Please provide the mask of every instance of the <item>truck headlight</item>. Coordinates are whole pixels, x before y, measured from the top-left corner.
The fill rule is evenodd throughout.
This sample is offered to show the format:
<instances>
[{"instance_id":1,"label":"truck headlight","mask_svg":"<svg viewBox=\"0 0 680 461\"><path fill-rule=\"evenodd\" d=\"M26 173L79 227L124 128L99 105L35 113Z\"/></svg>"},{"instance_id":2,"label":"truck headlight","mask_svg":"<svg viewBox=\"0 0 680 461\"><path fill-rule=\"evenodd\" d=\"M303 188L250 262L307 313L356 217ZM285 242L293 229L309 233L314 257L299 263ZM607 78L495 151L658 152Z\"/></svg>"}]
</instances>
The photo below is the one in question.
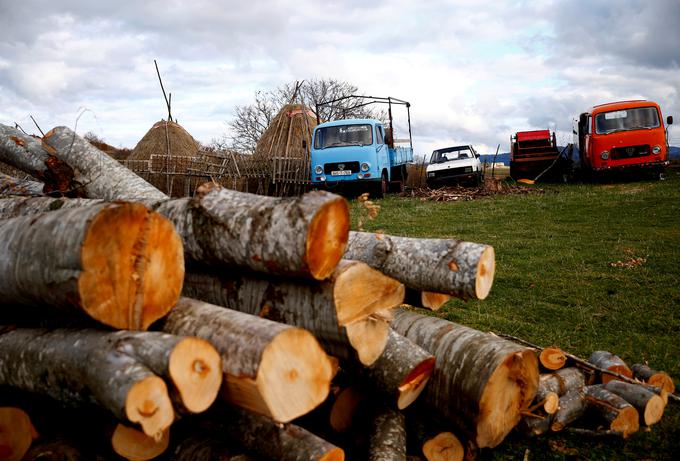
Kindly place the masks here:
<instances>
[{"instance_id":1,"label":"truck headlight","mask_svg":"<svg viewBox=\"0 0 680 461\"><path fill-rule=\"evenodd\" d=\"M316 174L322 174L323 172L323 167L321 165L317 165L316 167L315 165L315 170L314 170Z\"/></svg>"},{"instance_id":2,"label":"truck headlight","mask_svg":"<svg viewBox=\"0 0 680 461\"><path fill-rule=\"evenodd\" d=\"M600 156L602 160L607 160L609 157L609 153L606 149L605 151L601 152Z\"/></svg>"},{"instance_id":3,"label":"truck headlight","mask_svg":"<svg viewBox=\"0 0 680 461\"><path fill-rule=\"evenodd\" d=\"M370 164L366 162L360 164L362 165L359 167L362 169L360 170L365 172L370 170Z\"/></svg>"},{"instance_id":4,"label":"truck headlight","mask_svg":"<svg viewBox=\"0 0 680 461\"><path fill-rule=\"evenodd\" d=\"M653 147L652 152L653 154L658 155L661 151L661 147L657 145Z\"/></svg>"}]
</instances>

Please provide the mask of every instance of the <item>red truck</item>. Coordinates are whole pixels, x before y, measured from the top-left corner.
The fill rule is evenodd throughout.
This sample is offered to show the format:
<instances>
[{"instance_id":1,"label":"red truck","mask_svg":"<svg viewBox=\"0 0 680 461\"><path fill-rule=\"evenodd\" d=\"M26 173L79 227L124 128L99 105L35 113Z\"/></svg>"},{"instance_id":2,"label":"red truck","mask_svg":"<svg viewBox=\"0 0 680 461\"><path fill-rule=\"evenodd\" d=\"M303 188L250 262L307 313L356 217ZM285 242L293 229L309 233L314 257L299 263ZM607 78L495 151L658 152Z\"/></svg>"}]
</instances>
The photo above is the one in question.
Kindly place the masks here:
<instances>
[{"instance_id":1,"label":"red truck","mask_svg":"<svg viewBox=\"0 0 680 461\"><path fill-rule=\"evenodd\" d=\"M612 171L648 171L656 175L662 174L668 164L668 151L667 132L662 121L662 115L659 105L655 102L643 100L634 100L608 103L595 106L580 115L575 132L580 153L581 168L594 175ZM667 125L673 124L673 116L668 116Z\"/></svg>"}]
</instances>

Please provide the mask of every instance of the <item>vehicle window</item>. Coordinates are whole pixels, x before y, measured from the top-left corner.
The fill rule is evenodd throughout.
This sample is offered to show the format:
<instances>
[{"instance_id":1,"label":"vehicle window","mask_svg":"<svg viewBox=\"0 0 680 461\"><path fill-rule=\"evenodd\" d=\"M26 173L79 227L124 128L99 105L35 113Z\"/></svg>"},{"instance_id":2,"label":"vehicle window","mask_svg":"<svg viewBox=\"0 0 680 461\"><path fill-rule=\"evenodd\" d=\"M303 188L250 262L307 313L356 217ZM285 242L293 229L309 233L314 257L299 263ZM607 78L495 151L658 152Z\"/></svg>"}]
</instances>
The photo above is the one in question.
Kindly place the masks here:
<instances>
[{"instance_id":1,"label":"vehicle window","mask_svg":"<svg viewBox=\"0 0 680 461\"><path fill-rule=\"evenodd\" d=\"M450 148L437 150L433 151L431 158L430 163L440 163L454 160L470 158L474 157L473 151L467 146L461 146Z\"/></svg>"},{"instance_id":2,"label":"vehicle window","mask_svg":"<svg viewBox=\"0 0 680 461\"><path fill-rule=\"evenodd\" d=\"M382 128L381 126L376 126L376 139L377 144L384 144L384 139L383 135Z\"/></svg>"},{"instance_id":3,"label":"vehicle window","mask_svg":"<svg viewBox=\"0 0 680 461\"><path fill-rule=\"evenodd\" d=\"M621 131L656 128L660 126L660 121L657 109L654 107L641 107L602 113L595 115L595 129L597 134L604 134Z\"/></svg>"},{"instance_id":4,"label":"vehicle window","mask_svg":"<svg viewBox=\"0 0 680 461\"><path fill-rule=\"evenodd\" d=\"M361 124L359 125L339 125L326 127L317 129L314 144L314 149L321 149L329 147L356 146L369 145L373 143L372 126L368 124Z\"/></svg>"}]
</instances>

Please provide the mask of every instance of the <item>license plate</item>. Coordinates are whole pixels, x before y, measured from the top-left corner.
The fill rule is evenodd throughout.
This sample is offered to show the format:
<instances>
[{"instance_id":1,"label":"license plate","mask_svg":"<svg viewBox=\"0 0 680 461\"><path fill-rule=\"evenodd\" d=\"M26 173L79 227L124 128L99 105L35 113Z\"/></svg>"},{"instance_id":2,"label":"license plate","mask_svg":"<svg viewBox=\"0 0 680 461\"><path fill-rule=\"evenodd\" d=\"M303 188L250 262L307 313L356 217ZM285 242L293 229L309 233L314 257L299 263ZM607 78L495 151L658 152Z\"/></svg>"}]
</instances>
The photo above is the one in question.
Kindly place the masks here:
<instances>
[{"instance_id":1,"label":"license plate","mask_svg":"<svg viewBox=\"0 0 680 461\"><path fill-rule=\"evenodd\" d=\"M340 170L336 171L331 171L331 175L334 176L343 176L350 175L352 174L351 170Z\"/></svg>"}]
</instances>

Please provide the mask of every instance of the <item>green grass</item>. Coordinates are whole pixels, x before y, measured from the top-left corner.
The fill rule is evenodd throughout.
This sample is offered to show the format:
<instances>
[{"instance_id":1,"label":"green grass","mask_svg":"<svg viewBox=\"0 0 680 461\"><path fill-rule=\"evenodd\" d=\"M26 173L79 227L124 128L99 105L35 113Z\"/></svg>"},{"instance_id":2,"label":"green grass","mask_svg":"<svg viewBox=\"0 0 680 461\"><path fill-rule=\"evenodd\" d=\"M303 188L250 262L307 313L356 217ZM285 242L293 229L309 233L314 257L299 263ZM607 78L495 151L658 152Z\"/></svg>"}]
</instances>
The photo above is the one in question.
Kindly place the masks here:
<instances>
[{"instance_id":1,"label":"green grass","mask_svg":"<svg viewBox=\"0 0 680 461\"><path fill-rule=\"evenodd\" d=\"M489 297L482 301L449 301L436 315L474 328L512 334L540 345L557 345L574 354L587 358L593 350L608 350L620 356L630 364L646 361L654 368L667 371L679 382L680 367L680 170L670 170L665 181L598 184L541 185L546 194L496 196L468 202L436 203L392 196L379 201L381 208L378 218L364 224L364 230L407 236L453 238L489 244L496 250L496 277ZM669 402L663 420L649 431L636 433L625 441L612 438L592 438L555 434L537 440L513 434L498 448L482 451L480 459L522 459L527 448L531 460L554 459L608 460L613 459L680 459L680 404ZM628 260L633 257L646 258L642 265L630 268L614 267L610 263ZM354 201L352 207L355 228L361 209Z\"/></svg>"}]
</instances>

